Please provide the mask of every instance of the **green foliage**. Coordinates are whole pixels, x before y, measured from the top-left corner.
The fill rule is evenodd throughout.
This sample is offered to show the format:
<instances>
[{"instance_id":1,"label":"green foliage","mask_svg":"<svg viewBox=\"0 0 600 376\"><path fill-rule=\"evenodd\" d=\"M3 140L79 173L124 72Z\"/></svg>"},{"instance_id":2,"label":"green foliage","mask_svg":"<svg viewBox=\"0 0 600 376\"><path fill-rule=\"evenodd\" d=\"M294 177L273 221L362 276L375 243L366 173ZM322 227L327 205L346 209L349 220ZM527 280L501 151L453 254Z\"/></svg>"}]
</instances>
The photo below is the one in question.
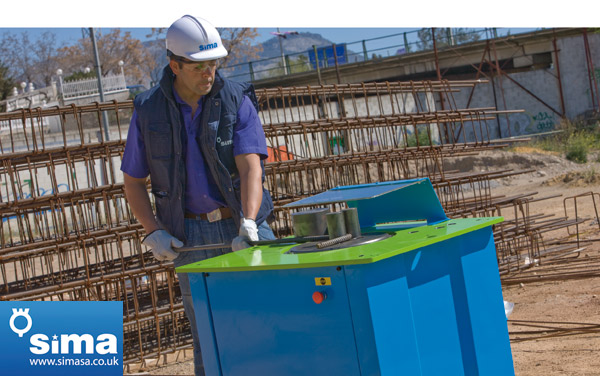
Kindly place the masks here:
<instances>
[{"instance_id":1,"label":"green foliage","mask_svg":"<svg viewBox=\"0 0 600 376\"><path fill-rule=\"evenodd\" d=\"M586 163L588 160L588 154L593 151L598 151L600 143L600 123L596 122L591 123L583 121L577 123L561 122L562 131L563 132L542 138L537 138L530 142L528 146L550 152L564 153L566 159L579 163Z\"/></svg>"},{"instance_id":2,"label":"green foliage","mask_svg":"<svg viewBox=\"0 0 600 376\"><path fill-rule=\"evenodd\" d=\"M588 150L584 144L577 142L571 144L567 146L566 155L566 159L579 163L587 163L587 156Z\"/></svg>"},{"instance_id":3,"label":"green foliage","mask_svg":"<svg viewBox=\"0 0 600 376\"><path fill-rule=\"evenodd\" d=\"M435 28L435 37L436 47L439 48L471 42L479 40L480 36L477 32L464 28ZM422 28L417 33L419 40L417 43L418 49L423 50L429 50L433 48L432 28Z\"/></svg>"},{"instance_id":4,"label":"green foliage","mask_svg":"<svg viewBox=\"0 0 600 376\"><path fill-rule=\"evenodd\" d=\"M408 135L406 142L408 147L424 146L428 146L431 145L431 144L428 133L426 127L422 126L418 126L418 146L417 143L417 136L413 133Z\"/></svg>"},{"instance_id":5,"label":"green foliage","mask_svg":"<svg viewBox=\"0 0 600 376\"><path fill-rule=\"evenodd\" d=\"M537 138L530 142L528 146L545 151L561 153L564 149L564 134L559 134L557 135L552 135L541 138Z\"/></svg>"},{"instance_id":6,"label":"green foliage","mask_svg":"<svg viewBox=\"0 0 600 376\"><path fill-rule=\"evenodd\" d=\"M133 99L139 94L147 90L147 88L143 85L131 85L133 86L129 86L129 99Z\"/></svg>"},{"instance_id":7,"label":"green foliage","mask_svg":"<svg viewBox=\"0 0 600 376\"><path fill-rule=\"evenodd\" d=\"M329 139L330 152L333 154L338 155L344 152L345 148L345 138L342 136L335 136Z\"/></svg>"},{"instance_id":8,"label":"green foliage","mask_svg":"<svg viewBox=\"0 0 600 376\"><path fill-rule=\"evenodd\" d=\"M16 85L12 77L10 77L8 72L8 68L0 64L0 100L4 100L9 96L12 91L12 88ZM5 107L0 105L0 112L6 111Z\"/></svg>"},{"instance_id":9,"label":"green foliage","mask_svg":"<svg viewBox=\"0 0 600 376\"><path fill-rule=\"evenodd\" d=\"M13 87L15 87L16 84L13 78L9 75L8 68L0 64L0 100L6 99L11 92Z\"/></svg>"},{"instance_id":10,"label":"green foliage","mask_svg":"<svg viewBox=\"0 0 600 376\"><path fill-rule=\"evenodd\" d=\"M584 130L582 131L577 131L570 134L567 140L566 145L565 155L567 159L579 163L587 163L587 156L590 151L597 143L598 135L593 133L589 131Z\"/></svg>"},{"instance_id":11,"label":"green foliage","mask_svg":"<svg viewBox=\"0 0 600 376\"><path fill-rule=\"evenodd\" d=\"M289 58L291 74L292 73L297 73L306 72L312 70L307 56L302 54L303 55L299 55L297 59Z\"/></svg>"},{"instance_id":12,"label":"green foliage","mask_svg":"<svg viewBox=\"0 0 600 376\"><path fill-rule=\"evenodd\" d=\"M286 64L287 68L291 74L305 72L312 70L307 56L302 54L295 58L286 55ZM267 77L276 77L284 75L284 70L282 60L278 59L276 67L270 68Z\"/></svg>"},{"instance_id":13,"label":"green foliage","mask_svg":"<svg viewBox=\"0 0 600 376\"><path fill-rule=\"evenodd\" d=\"M585 183L590 184L597 184L597 183L599 179L599 174L593 167L583 172L583 179Z\"/></svg>"},{"instance_id":14,"label":"green foliage","mask_svg":"<svg viewBox=\"0 0 600 376\"><path fill-rule=\"evenodd\" d=\"M95 70L91 70L90 72L86 73L82 71L79 71L72 74L64 78L64 81L72 81L88 79L96 78L97 77L96 72Z\"/></svg>"},{"instance_id":15,"label":"green foliage","mask_svg":"<svg viewBox=\"0 0 600 376\"><path fill-rule=\"evenodd\" d=\"M274 68L269 68L267 73L266 76L269 77L276 77L284 75L285 73L283 66L283 63L279 60Z\"/></svg>"}]
</instances>

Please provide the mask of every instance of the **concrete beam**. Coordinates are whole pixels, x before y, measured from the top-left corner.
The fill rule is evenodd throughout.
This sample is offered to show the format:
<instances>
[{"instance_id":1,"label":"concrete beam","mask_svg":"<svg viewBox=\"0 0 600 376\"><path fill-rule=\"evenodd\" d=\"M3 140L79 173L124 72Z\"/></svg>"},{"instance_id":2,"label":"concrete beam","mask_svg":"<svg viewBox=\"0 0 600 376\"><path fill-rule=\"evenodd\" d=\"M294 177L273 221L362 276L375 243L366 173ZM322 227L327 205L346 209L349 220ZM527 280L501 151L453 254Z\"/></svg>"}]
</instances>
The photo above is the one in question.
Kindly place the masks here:
<instances>
[{"instance_id":1,"label":"concrete beam","mask_svg":"<svg viewBox=\"0 0 600 376\"><path fill-rule=\"evenodd\" d=\"M410 79L415 76L421 79L437 79L435 64L435 59L433 51L422 51L420 52L340 65L338 69L343 83L350 83ZM512 59L517 68L531 65L531 55L541 53L553 51L552 41L554 37L559 38L582 34L581 29L567 28L563 29L550 29L503 37L490 40L494 45L496 53L486 54L485 59L499 60ZM438 50L438 58L441 72L448 69L472 65L478 66L482 59L488 41L484 40ZM319 84L316 71L306 72L254 81L255 87L259 88L315 85ZM321 69L322 84L338 84L335 67Z\"/></svg>"}]
</instances>

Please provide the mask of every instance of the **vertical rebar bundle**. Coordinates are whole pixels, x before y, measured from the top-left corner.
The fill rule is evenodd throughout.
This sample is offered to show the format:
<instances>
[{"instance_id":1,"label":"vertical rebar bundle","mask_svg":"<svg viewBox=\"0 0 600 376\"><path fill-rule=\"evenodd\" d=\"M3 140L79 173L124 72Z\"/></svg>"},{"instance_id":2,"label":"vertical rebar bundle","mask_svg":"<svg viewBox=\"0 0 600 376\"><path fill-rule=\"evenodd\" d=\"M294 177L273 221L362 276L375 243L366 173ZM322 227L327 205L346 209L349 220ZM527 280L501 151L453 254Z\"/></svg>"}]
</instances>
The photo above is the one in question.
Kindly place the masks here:
<instances>
[{"instance_id":1,"label":"vertical rebar bundle","mask_svg":"<svg viewBox=\"0 0 600 376\"><path fill-rule=\"evenodd\" d=\"M125 364L137 363L192 346L190 329L184 314L176 276L171 264L159 263L141 243L145 232L130 211L124 192L120 165L133 106L131 101L44 109L29 109L0 114L0 124L9 126L0 139L0 271L0 300L123 300ZM529 215L527 208L534 194L521 197L493 197L490 186L492 180L524 172L507 170L476 174L464 174L443 169L445 159L504 146L501 142L489 138L497 115L510 112L491 108L457 109L452 97L454 92L482 83L478 81L423 81L294 87L258 90L259 115L263 123L270 155L265 164L266 186L272 193L277 220L271 225L278 236L291 235L291 213L282 205L340 185L359 184L423 177L430 178L449 217L502 215L513 210L513 217L495 228L501 272L508 274L523 267L523 258L540 260L546 251L542 233L575 223L564 218L556 220ZM108 140L103 129L104 116L111 122ZM436 111L435 104L442 97L446 110Z\"/></svg>"}]
</instances>

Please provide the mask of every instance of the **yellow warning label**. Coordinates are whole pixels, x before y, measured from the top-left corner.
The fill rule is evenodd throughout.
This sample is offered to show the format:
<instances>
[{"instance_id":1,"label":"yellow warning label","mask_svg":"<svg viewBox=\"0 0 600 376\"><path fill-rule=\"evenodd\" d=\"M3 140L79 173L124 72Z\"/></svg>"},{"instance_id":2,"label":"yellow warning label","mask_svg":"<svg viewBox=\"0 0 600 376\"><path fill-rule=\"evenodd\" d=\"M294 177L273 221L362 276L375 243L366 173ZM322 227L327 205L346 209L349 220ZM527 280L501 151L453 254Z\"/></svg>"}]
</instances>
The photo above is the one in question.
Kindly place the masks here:
<instances>
[{"instance_id":1,"label":"yellow warning label","mask_svg":"<svg viewBox=\"0 0 600 376\"><path fill-rule=\"evenodd\" d=\"M316 277L315 279L315 283L318 287L319 286L331 285L331 278L329 277Z\"/></svg>"}]
</instances>

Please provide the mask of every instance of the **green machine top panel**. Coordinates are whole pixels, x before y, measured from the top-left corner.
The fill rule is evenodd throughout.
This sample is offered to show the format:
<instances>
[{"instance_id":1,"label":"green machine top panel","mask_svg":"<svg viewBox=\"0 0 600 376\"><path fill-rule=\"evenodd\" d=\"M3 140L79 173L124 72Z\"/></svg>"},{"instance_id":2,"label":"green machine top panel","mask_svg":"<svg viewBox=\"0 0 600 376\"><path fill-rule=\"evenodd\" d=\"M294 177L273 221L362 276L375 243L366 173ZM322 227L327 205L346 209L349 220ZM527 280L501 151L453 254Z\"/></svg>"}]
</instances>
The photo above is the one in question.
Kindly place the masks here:
<instances>
[{"instance_id":1,"label":"green machine top panel","mask_svg":"<svg viewBox=\"0 0 600 376\"><path fill-rule=\"evenodd\" d=\"M503 221L503 217L489 217L487 218L475 218L453 219L438 224L387 232L394 235L389 238L377 242L353 247L327 251L298 254L291 254L285 253L296 244L280 244L264 246L257 246L180 267L175 270L181 273L204 272L222 272L266 270L291 269L372 263L468 233Z\"/></svg>"}]
</instances>

